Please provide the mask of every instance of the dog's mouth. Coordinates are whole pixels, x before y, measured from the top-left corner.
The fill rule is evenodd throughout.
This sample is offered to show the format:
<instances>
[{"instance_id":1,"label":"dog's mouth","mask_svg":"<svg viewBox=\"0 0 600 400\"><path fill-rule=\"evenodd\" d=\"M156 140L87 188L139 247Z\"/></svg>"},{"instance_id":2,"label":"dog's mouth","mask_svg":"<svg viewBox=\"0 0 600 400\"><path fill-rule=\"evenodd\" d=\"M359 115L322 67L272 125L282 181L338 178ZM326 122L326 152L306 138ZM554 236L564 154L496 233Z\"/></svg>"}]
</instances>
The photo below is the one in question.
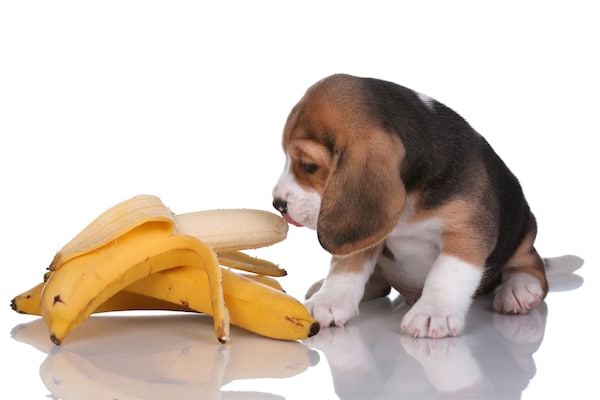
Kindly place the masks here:
<instances>
[{"instance_id":1,"label":"dog's mouth","mask_svg":"<svg viewBox=\"0 0 600 400\"><path fill-rule=\"evenodd\" d=\"M285 221L289 222L288 223L298 227L303 227L303 225L299 223L289 216L289 214L285 213L281 213L281 214Z\"/></svg>"}]
</instances>

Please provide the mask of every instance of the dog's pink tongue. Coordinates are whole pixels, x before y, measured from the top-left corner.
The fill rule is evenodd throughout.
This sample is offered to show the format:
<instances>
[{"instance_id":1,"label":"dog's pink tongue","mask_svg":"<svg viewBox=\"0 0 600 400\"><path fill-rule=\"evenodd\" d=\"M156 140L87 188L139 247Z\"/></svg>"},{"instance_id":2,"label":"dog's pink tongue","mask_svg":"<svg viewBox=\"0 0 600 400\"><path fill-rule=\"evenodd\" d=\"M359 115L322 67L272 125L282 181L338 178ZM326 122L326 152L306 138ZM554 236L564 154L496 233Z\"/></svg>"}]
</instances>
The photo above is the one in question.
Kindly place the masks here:
<instances>
[{"instance_id":1,"label":"dog's pink tongue","mask_svg":"<svg viewBox=\"0 0 600 400\"><path fill-rule=\"evenodd\" d=\"M288 223L298 227L302 227L303 225L297 222L293 219L286 213L282 213L282 216Z\"/></svg>"}]
</instances>

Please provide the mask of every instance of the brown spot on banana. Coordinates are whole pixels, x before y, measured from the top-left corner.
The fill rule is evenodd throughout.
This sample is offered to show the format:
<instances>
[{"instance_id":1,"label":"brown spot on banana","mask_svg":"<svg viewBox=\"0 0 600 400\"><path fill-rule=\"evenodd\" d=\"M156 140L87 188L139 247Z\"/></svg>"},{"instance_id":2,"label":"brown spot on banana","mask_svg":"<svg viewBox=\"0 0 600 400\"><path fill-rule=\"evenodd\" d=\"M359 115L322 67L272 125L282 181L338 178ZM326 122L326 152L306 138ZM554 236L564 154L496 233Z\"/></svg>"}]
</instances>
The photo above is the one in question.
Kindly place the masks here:
<instances>
[{"instance_id":1,"label":"brown spot on banana","mask_svg":"<svg viewBox=\"0 0 600 400\"><path fill-rule=\"evenodd\" d=\"M320 324L317 322L315 322L310 325L309 330L308 337L311 337L317 334L320 330ZM306 326L300 321L304 321L305 320L300 320L296 318L285 316L285 319L289 321L298 326L302 327Z\"/></svg>"}]
</instances>

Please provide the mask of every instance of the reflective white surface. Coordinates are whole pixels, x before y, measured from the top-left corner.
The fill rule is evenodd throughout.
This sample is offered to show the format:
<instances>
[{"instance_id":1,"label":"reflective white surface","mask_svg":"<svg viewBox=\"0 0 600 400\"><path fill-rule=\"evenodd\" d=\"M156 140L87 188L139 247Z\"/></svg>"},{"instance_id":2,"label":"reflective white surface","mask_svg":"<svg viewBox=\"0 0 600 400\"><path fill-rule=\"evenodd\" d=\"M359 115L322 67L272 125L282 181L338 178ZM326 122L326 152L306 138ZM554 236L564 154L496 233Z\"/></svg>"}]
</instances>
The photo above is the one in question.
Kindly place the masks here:
<instances>
[{"instance_id":1,"label":"reflective white surface","mask_svg":"<svg viewBox=\"0 0 600 400\"><path fill-rule=\"evenodd\" d=\"M360 316L346 327L326 329L304 343L270 340L233 328L231 344L219 345L214 340L211 321L205 316L167 313L119 313L93 317L71 335L67 344L60 347L50 344L44 323L39 319L16 325L11 331L11 354L24 358L34 348L40 353L22 372L32 377L31 383L45 388L56 399L194 399L198 398L221 399L299 399L307 397L353 399L417 398L447 398L507 399L528 398L562 392L592 398L591 382L581 382L590 372L583 363L594 354L592 345L586 353L584 341L594 340L590 335L572 335L558 319L568 322L571 311L559 306L556 314L551 305L562 296L569 303L585 291L583 278L576 273L550 279L553 290L548 300L527 315L501 315L491 311L489 297L479 297L471 308L465 333L458 337L439 339L415 339L399 333L400 320L407 308L401 298L383 298L362 304ZM566 357L558 355L565 350L572 355ZM538 380L548 386L539 387Z\"/></svg>"},{"instance_id":2,"label":"reflective white surface","mask_svg":"<svg viewBox=\"0 0 600 400\"><path fill-rule=\"evenodd\" d=\"M2 229L0 233L3 276L0 287L6 306L0 310L0 346L4 397L18 399L340 399L599 399L595 364L600 358L597 334L599 280L597 242L598 118L599 64L596 48L600 30L594 5L583 2L524 2L492 6L478 1L366 3L340 2L176 2L133 1L75 2L0 2L0 152ZM470 312L464 334L457 338L415 340L399 333L399 323L407 307L395 296L362 305L360 316L343 329L327 329L304 343L271 341L234 328L230 345L220 346L213 338L209 317L169 313L117 313L90 318L59 347L51 345L42 321L34 317L16 314L7 306L12 297L37 283L56 250L107 207L141 192L158 195L175 212L234 207L270 209L271 190L284 164L279 137L288 112L309 84L335 71L390 79L436 98L454 108L480 131L519 177L539 224L537 250L545 257L576 254L586 261L574 274L551 277L551 293L540 307L523 317L492 314L488 298L477 299ZM329 261L312 232L292 227L285 242L256 252L288 269L282 284L289 293L301 299L308 286L325 275Z\"/></svg>"}]
</instances>

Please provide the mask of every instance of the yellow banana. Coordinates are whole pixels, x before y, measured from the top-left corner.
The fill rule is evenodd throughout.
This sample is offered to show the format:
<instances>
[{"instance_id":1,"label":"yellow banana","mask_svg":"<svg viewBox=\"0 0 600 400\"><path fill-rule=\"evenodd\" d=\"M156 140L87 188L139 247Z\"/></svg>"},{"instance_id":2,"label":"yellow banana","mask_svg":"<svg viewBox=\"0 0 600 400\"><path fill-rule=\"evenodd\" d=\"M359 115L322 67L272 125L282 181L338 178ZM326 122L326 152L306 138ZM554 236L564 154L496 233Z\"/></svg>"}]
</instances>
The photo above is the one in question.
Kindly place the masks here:
<instances>
[{"instance_id":1,"label":"yellow banana","mask_svg":"<svg viewBox=\"0 0 600 400\"><path fill-rule=\"evenodd\" d=\"M210 293L215 323L215 333L220 341L225 342L228 337L229 323L226 309L224 305L220 280L220 270L215 253L201 242L194 238L172 234L173 225L162 222L149 222L138 226L107 244L92 251L70 259L56 267L42 290L40 301L40 312L48 326L51 340L56 344L60 344L68 333L89 317L97 307L119 291L133 282L158 271L183 265L192 266L211 278Z\"/></svg>"},{"instance_id":2,"label":"yellow banana","mask_svg":"<svg viewBox=\"0 0 600 400\"><path fill-rule=\"evenodd\" d=\"M172 303L158 299L152 298L138 294L121 290L96 308L93 312L94 314L98 313L119 311L138 310L154 310L177 311L193 311L188 308L181 305ZM33 315L41 315L40 308L40 296L45 283L40 283L31 289L16 296L11 301L11 308L18 313Z\"/></svg>"},{"instance_id":3,"label":"yellow banana","mask_svg":"<svg viewBox=\"0 0 600 400\"><path fill-rule=\"evenodd\" d=\"M187 307L180 304L182 303L173 303L163 300L131 292L125 289L118 292L96 308L93 313L97 313L134 310L154 310L177 311L194 311ZM41 315L40 310L40 295L46 282L42 282L32 288L14 297L11 301L11 308L18 313L33 315ZM279 281L269 276L253 274L245 274L243 273L239 275L271 287L282 292L286 292L279 282ZM227 279L232 275L226 274L222 279Z\"/></svg>"},{"instance_id":4,"label":"yellow banana","mask_svg":"<svg viewBox=\"0 0 600 400\"><path fill-rule=\"evenodd\" d=\"M103 213L58 251L49 267L49 280L14 298L11 303L14 310L23 313L40 314L46 323L53 343L60 344L69 333L95 312L135 309L152 309L198 311L213 316L215 333L220 342L227 342L229 334L229 313L226 307L224 291L228 290L229 302L235 309L235 324L265 336L292 340L305 338L318 332L319 326L300 302L285 294L277 281L263 275L284 276L286 272L273 263L246 255L239 250L269 246L284 239L287 234L287 224L280 216L261 210L239 209L211 210L174 215L156 196L139 195L118 204ZM219 267L219 263L234 268L257 273L250 278ZM166 280L177 281L171 288L172 294L166 295L170 288L157 284ZM165 272L171 268L174 272L172 276ZM256 281L263 280L266 286Z\"/></svg>"},{"instance_id":5,"label":"yellow banana","mask_svg":"<svg viewBox=\"0 0 600 400\"><path fill-rule=\"evenodd\" d=\"M46 282L43 282L38 284L32 288L16 296L11 300L11 308L18 313L34 315L41 315L39 310L40 306L40 296L43 288Z\"/></svg>"},{"instance_id":6,"label":"yellow banana","mask_svg":"<svg viewBox=\"0 0 600 400\"><path fill-rule=\"evenodd\" d=\"M49 271L44 274L44 280L40 283L28 290L14 297L11 301L11 308L18 313L34 315L41 315L39 310L40 304L40 296L43 289L52 272Z\"/></svg>"},{"instance_id":7,"label":"yellow banana","mask_svg":"<svg viewBox=\"0 0 600 400\"><path fill-rule=\"evenodd\" d=\"M302 303L285 293L247 278L232 271L222 269L222 283L224 296L232 324L258 334L276 339L295 340L305 339L318 333L320 327L318 323L308 312ZM126 290L132 292L159 299L181 304L195 311L207 314L211 313L210 300L207 294L209 283L205 275L198 269L182 266L153 274L128 286Z\"/></svg>"}]
</instances>

